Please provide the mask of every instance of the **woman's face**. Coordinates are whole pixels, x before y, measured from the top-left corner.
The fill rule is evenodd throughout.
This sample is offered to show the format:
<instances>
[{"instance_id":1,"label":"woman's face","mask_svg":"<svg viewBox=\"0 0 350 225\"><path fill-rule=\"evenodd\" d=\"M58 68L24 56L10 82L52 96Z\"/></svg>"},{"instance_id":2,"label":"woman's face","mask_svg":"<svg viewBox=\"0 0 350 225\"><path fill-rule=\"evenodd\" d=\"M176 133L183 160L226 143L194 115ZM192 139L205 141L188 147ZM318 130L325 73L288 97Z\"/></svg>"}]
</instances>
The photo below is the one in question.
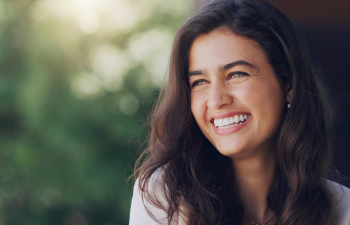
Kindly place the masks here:
<instances>
[{"instance_id":1,"label":"woman's face","mask_svg":"<svg viewBox=\"0 0 350 225\"><path fill-rule=\"evenodd\" d=\"M228 30L222 28L197 38L192 45L189 54L189 81L191 88L191 110L198 125L205 136L222 154L234 158L252 157L257 154L264 154L271 150L274 136L279 126L283 109L286 105L286 99L280 86L273 68L270 64L267 56L257 43L249 39L236 35Z\"/></svg>"}]
</instances>

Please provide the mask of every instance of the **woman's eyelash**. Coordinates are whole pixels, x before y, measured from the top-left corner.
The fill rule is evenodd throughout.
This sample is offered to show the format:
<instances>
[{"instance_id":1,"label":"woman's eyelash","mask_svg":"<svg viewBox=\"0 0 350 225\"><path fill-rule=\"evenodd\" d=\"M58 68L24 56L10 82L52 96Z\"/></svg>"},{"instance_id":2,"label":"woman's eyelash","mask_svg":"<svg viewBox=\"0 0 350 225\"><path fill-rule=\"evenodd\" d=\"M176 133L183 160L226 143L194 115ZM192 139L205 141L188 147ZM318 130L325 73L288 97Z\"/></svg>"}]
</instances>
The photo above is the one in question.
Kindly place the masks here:
<instances>
[{"instance_id":1,"label":"woman's eyelash","mask_svg":"<svg viewBox=\"0 0 350 225\"><path fill-rule=\"evenodd\" d=\"M243 76L250 76L246 73L244 72L232 72L234 73L230 73L229 78L235 78Z\"/></svg>"},{"instance_id":2,"label":"woman's eyelash","mask_svg":"<svg viewBox=\"0 0 350 225\"><path fill-rule=\"evenodd\" d=\"M234 72L229 74L229 78L237 78L243 76L248 76L250 75L244 72ZM192 83L194 84L190 85L190 89L193 89L195 86L203 84L208 81L205 80L198 80L194 82Z\"/></svg>"},{"instance_id":3,"label":"woman's eyelash","mask_svg":"<svg viewBox=\"0 0 350 225\"><path fill-rule=\"evenodd\" d=\"M207 81L203 80L198 80L194 82L193 83L190 87L191 90L194 86L195 86L200 84L201 82L205 83Z\"/></svg>"}]
</instances>

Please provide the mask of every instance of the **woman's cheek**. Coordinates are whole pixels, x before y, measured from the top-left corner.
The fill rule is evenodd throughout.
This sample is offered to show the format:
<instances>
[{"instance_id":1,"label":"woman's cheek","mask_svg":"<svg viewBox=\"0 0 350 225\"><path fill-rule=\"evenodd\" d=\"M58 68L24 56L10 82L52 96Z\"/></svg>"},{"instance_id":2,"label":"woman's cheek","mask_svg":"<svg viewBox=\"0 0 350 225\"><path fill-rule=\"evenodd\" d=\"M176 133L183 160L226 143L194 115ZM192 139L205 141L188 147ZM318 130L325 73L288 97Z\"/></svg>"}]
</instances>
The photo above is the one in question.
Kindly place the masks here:
<instances>
[{"instance_id":1,"label":"woman's cheek","mask_svg":"<svg viewBox=\"0 0 350 225\"><path fill-rule=\"evenodd\" d=\"M205 117L207 109L207 94L204 92L200 91L196 92L197 91L192 91L191 94L191 110L198 124L200 118L205 120Z\"/></svg>"},{"instance_id":2,"label":"woman's cheek","mask_svg":"<svg viewBox=\"0 0 350 225\"><path fill-rule=\"evenodd\" d=\"M247 106L252 104L254 105L260 101L261 99L261 94L262 94L259 86L254 84L253 82L248 82L246 83L241 85L241 86L237 88L236 93L236 100L240 101L243 104Z\"/></svg>"}]
</instances>

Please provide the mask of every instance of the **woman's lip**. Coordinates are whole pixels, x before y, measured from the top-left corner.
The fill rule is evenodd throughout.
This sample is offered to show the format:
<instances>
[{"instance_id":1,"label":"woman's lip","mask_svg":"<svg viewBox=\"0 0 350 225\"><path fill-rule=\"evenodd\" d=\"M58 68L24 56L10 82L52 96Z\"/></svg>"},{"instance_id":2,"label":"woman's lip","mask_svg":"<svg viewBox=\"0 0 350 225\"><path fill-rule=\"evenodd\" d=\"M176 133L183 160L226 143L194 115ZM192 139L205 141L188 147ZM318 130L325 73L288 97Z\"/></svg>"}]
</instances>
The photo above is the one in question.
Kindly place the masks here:
<instances>
[{"instance_id":1,"label":"woman's lip","mask_svg":"<svg viewBox=\"0 0 350 225\"><path fill-rule=\"evenodd\" d=\"M210 120L212 123L214 119L221 118L225 118L230 117L236 115L243 114L247 114L251 115L250 114L249 112L239 111L232 111L234 112L229 112L221 114L212 115L210 118Z\"/></svg>"},{"instance_id":2,"label":"woman's lip","mask_svg":"<svg viewBox=\"0 0 350 225\"><path fill-rule=\"evenodd\" d=\"M225 135L230 134L236 132L242 128L249 122L250 122L251 118L251 115L245 122L239 125L232 127L224 129L219 129L216 127L215 126L213 122L212 125L216 134L219 135Z\"/></svg>"}]
</instances>

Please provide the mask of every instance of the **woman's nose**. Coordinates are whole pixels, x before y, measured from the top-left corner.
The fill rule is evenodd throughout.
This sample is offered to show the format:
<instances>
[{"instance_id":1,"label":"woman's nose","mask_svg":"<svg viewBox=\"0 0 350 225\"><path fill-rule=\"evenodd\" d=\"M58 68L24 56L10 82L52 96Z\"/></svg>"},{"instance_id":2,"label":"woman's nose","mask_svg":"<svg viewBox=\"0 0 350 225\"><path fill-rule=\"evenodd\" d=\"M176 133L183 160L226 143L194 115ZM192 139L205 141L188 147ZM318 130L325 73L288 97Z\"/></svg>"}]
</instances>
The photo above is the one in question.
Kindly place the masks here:
<instances>
[{"instance_id":1,"label":"woman's nose","mask_svg":"<svg viewBox=\"0 0 350 225\"><path fill-rule=\"evenodd\" d=\"M227 89L224 84L214 83L212 83L208 98L207 105L208 108L219 109L224 105L232 104L233 98L229 93Z\"/></svg>"}]
</instances>

